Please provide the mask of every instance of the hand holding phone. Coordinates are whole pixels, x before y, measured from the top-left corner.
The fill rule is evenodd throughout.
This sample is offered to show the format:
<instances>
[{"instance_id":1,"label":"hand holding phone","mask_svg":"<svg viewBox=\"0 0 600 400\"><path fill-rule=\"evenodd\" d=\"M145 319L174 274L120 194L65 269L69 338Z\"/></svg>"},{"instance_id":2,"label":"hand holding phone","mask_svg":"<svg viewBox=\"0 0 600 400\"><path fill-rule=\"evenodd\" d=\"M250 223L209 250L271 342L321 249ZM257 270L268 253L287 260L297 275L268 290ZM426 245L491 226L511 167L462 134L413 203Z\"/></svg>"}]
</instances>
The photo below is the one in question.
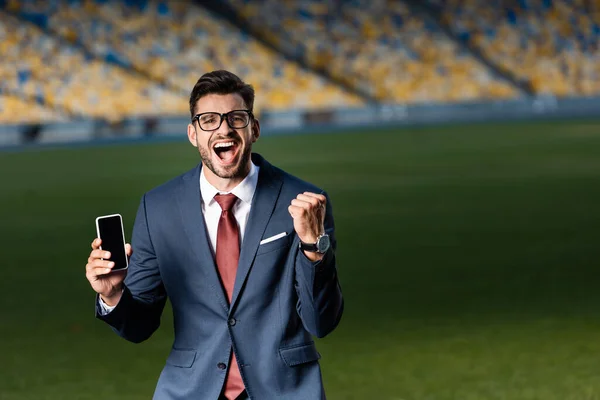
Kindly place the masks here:
<instances>
[{"instance_id":1,"label":"hand holding phone","mask_svg":"<svg viewBox=\"0 0 600 400\"><path fill-rule=\"evenodd\" d=\"M114 267L112 267L112 271L117 271L127 269L128 265L128 258L126 253L124 232L122 220L122 216L119 214L114 214L112 215L101 216L96 219L97 237L100 238L102 242L100 248L102 250L110 252L110 261L114 262Z\"/></svg>"},{"instance_id":2,"label":"hand holding phone","mask_svg":"<svg viewBox=\"0 0 600 400\"><path fill-rule=\"evenodd\" d=\"M120 299L123 287L123 282L127 272L128 262L128 258L133 253L130 245L125 243L122 223L122 219L120 215L110 215L97 218L96 223L98 237L91 244L92 249L86 267L86 277L90 283L95 292L99 294L106 304L110 306L116 305Z\"/></svg>"}]
</instances>

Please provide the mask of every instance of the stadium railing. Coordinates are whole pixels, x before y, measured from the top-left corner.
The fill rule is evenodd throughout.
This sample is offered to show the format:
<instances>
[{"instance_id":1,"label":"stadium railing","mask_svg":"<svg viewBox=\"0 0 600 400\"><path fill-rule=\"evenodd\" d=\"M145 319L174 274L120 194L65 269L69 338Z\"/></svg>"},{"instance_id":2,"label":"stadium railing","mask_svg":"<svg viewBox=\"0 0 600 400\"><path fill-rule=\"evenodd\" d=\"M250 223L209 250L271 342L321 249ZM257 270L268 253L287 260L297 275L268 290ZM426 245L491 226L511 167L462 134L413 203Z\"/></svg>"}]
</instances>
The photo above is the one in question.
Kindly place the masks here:
<instances>
[{"instance_id":1,"label":"stadium railing","mask_svg":"<svg viewBox=\"0 0 600 400\"><path fill-rule=\"evenodd\" d=\"M550 96L533 98L521 98L508 100L418 104L389 104L333 109L323 111L297 110L264 112L261 118L261 135L299 134L309 132L343 132L365 127L412 126L435 124L544 119L559 118L597 118L600 107L600 97L557 98ZM34 143L38 145L84 143L95 143L104 141L173 140L188 140L185 133L189 118L183 117L164 117L154 120L150 131L147 119L137 118L128 119L115 126L100 124L92 119L81 122L53 123L43 126L35 141L30 140L28 133L29 125L0 125L0 147L13 148Z\"/></svg>"}]
</instances>

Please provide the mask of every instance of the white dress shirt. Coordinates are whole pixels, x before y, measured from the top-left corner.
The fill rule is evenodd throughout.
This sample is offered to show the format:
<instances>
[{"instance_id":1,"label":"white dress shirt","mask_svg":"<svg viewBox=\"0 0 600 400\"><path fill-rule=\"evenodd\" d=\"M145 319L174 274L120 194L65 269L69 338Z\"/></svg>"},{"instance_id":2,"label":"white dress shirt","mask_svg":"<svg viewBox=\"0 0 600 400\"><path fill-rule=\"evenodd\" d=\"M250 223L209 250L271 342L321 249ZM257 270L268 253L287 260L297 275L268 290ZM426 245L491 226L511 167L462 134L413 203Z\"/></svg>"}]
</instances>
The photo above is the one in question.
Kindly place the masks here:
<instances>
[{"instance_id":1,"label":"white dress shirt","mask_svg":"<svg viewBox=\"0 0 600 400\"><path fill-rule=\"evenodd\" d=\"M215 194L224 194L233 193L239 200L234 204L233 213L239 228L241 244L244 238L245 230L249 215L252 201L257 185L259 168L252 163L249 173L242 182L229 192L221 192L209 183L204 174L204 168L202 168L200 178L200 188L202 196L201 202L202 210L209 237L212 250L214 255L216 251L217 233L218 223L222 212L221 208L214 198Z\"/></svg>"},{"instance_id":2,"label":"white dress shirt","mask_svg":"<svg viewBox=\"0 0 600 400\"><path fill-rule=\"evenodd\" d=\"M233 193L238 199L233 208L233 213L239 228L241 244L243 242L246 226L250 212L252 200L257 188L259 167L251 163L250 173L233 189L229 192L224 192L220 191L208 182L204 173L206 168L202 167L199 181L201 194L201 206L213 255L216 253L217 234L218 224L222 212L221 208L214 198L215 194L224 194ZM99 301L101 308L101 314L105 315L111 312L116 306L109 306L99 297Z\"/></svg>"}]
</instances>

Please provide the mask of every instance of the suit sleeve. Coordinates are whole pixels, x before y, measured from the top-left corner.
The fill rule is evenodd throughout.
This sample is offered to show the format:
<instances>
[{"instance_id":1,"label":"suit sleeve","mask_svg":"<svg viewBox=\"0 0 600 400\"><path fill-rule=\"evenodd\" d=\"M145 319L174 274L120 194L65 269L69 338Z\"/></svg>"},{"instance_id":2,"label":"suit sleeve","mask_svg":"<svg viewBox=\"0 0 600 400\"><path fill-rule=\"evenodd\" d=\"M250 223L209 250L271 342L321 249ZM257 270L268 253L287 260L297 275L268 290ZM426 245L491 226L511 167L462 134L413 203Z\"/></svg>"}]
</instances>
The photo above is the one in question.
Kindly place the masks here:
<instances>
[{"instance_id":1,"label":"suit sleeve","mask_svg":"<svg viewBox=\"0 0 600 400\"><path fill-rule=\"evenodd\" d=\"M335 251L337 247L331 203L327 194L323 193L327 198L325 222L325 232L330 236L331 246L320 261L313 262L306 257L304 253L297 248L295 269L296 273L296 289L298 296L297 311L301 318L306 329L313 335L321 338L333 331L341 319L344 304L341 289L338 278Z\"/></svg>"},{"instance_id":2,"label":"suit sleeve","mask_svg":"<svg viewBox=\"0 0 600 400\"><path fill-rule=\"evenodd\" d=\"M134 225L132 239L132 245L133 253L130 261L122 297L116 307L108 314L102 316L98 296L96 300L96 317L108 323L119 335L128 340L137 343L141 342L150 337L160 324L160 318L166 302L166 292L161 278L157 260L152 243L147 224L146 201L146 195L141 199Z\"/></svg>"}]
</instances>

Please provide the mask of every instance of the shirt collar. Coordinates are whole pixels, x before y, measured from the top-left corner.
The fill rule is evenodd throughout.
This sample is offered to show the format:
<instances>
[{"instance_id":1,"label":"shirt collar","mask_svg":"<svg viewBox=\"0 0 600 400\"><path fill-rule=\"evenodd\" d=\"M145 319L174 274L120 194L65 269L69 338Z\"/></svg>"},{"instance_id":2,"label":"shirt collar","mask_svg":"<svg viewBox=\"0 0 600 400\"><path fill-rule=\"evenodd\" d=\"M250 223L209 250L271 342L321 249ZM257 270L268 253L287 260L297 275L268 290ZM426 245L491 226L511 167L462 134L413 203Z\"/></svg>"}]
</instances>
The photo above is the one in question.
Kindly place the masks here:
<instances>
[{"instance_id":1,"label":"shirt collar","mask_svg":"<svg viewBox=\"0 0 600 400\"><path fill-rule=\"evenodd\" d=\"M200 180L200 187L203 203L209 207L214 200L215 194L223 194L232 193L242 201L246 203L251 204L258 182L258 175L259 167L252 162L251 163L250 171L247 176L233 189L229 192L221 192L206 180L204 165L201 169Z\"/></svg>"}]
</instances>

